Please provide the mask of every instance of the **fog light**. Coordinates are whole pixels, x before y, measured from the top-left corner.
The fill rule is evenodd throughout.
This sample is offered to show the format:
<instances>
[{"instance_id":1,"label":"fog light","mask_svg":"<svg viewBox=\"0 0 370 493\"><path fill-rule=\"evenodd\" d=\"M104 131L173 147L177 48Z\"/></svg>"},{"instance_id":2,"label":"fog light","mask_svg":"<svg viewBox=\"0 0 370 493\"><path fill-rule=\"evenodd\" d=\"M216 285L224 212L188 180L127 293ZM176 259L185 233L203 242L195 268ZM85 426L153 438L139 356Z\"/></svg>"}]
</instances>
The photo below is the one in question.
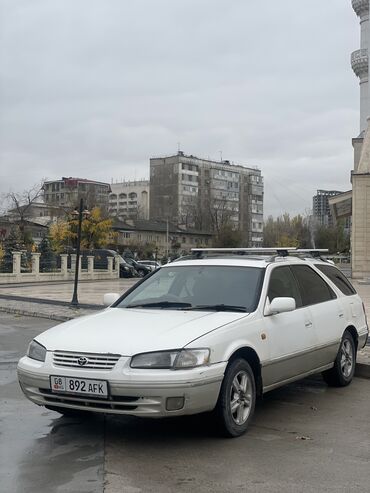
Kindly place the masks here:
<instances>
[{"instance_id":1,"label":"fog light","mask_svg":"<svg viewBox=\"0 0 370 493\"><path fill-rule=\"evenodd\" d=\"M168 397L166 401L166 410L171 411L180 410L184 405L184 397Z\"/></svg>"}]
</instances>

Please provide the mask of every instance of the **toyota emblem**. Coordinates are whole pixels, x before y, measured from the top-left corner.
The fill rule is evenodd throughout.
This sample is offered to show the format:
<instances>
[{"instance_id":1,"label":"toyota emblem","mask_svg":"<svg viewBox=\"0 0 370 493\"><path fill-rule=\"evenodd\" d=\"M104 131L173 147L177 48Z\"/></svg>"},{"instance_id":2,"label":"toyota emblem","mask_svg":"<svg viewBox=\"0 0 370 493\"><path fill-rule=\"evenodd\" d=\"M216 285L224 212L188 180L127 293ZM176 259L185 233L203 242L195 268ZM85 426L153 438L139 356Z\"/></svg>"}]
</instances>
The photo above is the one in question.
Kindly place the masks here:
<instances>
[{"instance_id":1,"label":"toyota emblem","mask_svg":"<svg viewBox=\"0 0 370 493\"><path fill-rule=\"evenodd\" d=\"M88 359L85 357L79 357L78 360L78 364L81 366L83 366L87 364L88 363Z\"/></svg>"}]
</instances>

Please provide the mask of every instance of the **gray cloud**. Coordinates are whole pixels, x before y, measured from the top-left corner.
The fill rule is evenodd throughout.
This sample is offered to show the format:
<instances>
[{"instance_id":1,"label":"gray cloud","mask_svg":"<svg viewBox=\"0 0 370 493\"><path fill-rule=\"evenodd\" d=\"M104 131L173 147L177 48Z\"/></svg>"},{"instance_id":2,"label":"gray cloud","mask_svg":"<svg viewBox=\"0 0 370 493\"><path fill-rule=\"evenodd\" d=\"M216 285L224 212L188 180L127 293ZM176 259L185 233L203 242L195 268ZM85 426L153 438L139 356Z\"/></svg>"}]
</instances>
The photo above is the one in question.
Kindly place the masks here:
<instances>
[{"instance_id":1,"label":"gray cloud","mask_svg":"<svg viewBox=\"0 0 370 493\"><path fill-rule=\"evenodd\" d=\"M352 164L351 137L358 133L359 86L349 66L349 53L358 47L359 26L349 0L256 1L250 0L136 0L88 0L51 2L46 0L0 0L0 192L26 188L43 177L54 178L64 175L74 175L104 180L148 177L150 156L176 152L178 141L186 152L204 157L219 158L221 149L225 159L261 168L266 182L266 213L302 212L311 207L311 198L317 188L350 189L349 174Z\"/></svg>"}]
</instances>

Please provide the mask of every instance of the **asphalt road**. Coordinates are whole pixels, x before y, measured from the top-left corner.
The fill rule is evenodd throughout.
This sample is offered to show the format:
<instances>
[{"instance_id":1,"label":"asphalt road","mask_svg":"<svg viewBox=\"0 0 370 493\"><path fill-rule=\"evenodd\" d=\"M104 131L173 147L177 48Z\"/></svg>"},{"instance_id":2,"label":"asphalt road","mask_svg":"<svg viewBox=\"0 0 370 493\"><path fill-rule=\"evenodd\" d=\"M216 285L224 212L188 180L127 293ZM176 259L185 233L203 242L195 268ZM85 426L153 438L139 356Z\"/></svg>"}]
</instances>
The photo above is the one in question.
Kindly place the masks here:
<instances>
[{"instance_id":1,"label":"asphalt road","mask_svg":"<svg viewBox=\"0 0 370 493\"><path fill-rule=\"evenodd\" d=\"M35 335L53 325L49 320L19 317L0 313L0 492L12 493L106 493L241 492L366 492L370 492L370 380L355 379L351 386L344 389L329 389L319 377L305 380L270 393L258 404L253 425L247 435L235 440L219 439L206 416L179 419L154 421L134 418L93 416L86 420L59 417L57 413L36 406L24 398L17 384L15 369L18 358L24 353L28 343Z\"/></svg>"}]
</instances>

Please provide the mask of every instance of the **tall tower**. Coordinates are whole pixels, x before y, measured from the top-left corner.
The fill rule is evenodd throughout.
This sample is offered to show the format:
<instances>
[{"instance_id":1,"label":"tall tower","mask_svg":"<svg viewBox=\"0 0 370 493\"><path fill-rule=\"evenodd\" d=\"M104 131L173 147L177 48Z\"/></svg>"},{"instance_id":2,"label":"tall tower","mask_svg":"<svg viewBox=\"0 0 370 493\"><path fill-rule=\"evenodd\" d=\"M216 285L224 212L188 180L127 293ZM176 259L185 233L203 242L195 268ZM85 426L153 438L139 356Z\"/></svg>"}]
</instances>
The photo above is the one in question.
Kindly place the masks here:
<instances>
[{"instance_id":1,"label":"tall tower","mask_svg":"<svg viewBox=\"0 0 370 493\"><path fill-rule=\"evenodd\" d=\"M352 6L357 15L360 19L361 37L360 49L355 51L351 55L351 64L353 70L360 80L360 137L367 127L367 117L370 116L370 105L369 82L369 59L368 54L370 39L369 5L369 0L352 0Z\"/></svg>"},{"instance_id":2,"label":"tall tower","mask_svg":"<svg viewBox=\"0 0 370 493\"><path fill-rule=\"evenodd\" d=\"M368 58L370 38L369 6L370 0L352 0L352 7L360 18L361 34L361 48L351 54L352 68L360 80L360 133L358 137L352 140L354 151L354 169L351 174L352 190L352 220L351 243L352 278L370 278L370 272L370 121L369 66L369 58Z\"/></svg>"}]
</instances>

